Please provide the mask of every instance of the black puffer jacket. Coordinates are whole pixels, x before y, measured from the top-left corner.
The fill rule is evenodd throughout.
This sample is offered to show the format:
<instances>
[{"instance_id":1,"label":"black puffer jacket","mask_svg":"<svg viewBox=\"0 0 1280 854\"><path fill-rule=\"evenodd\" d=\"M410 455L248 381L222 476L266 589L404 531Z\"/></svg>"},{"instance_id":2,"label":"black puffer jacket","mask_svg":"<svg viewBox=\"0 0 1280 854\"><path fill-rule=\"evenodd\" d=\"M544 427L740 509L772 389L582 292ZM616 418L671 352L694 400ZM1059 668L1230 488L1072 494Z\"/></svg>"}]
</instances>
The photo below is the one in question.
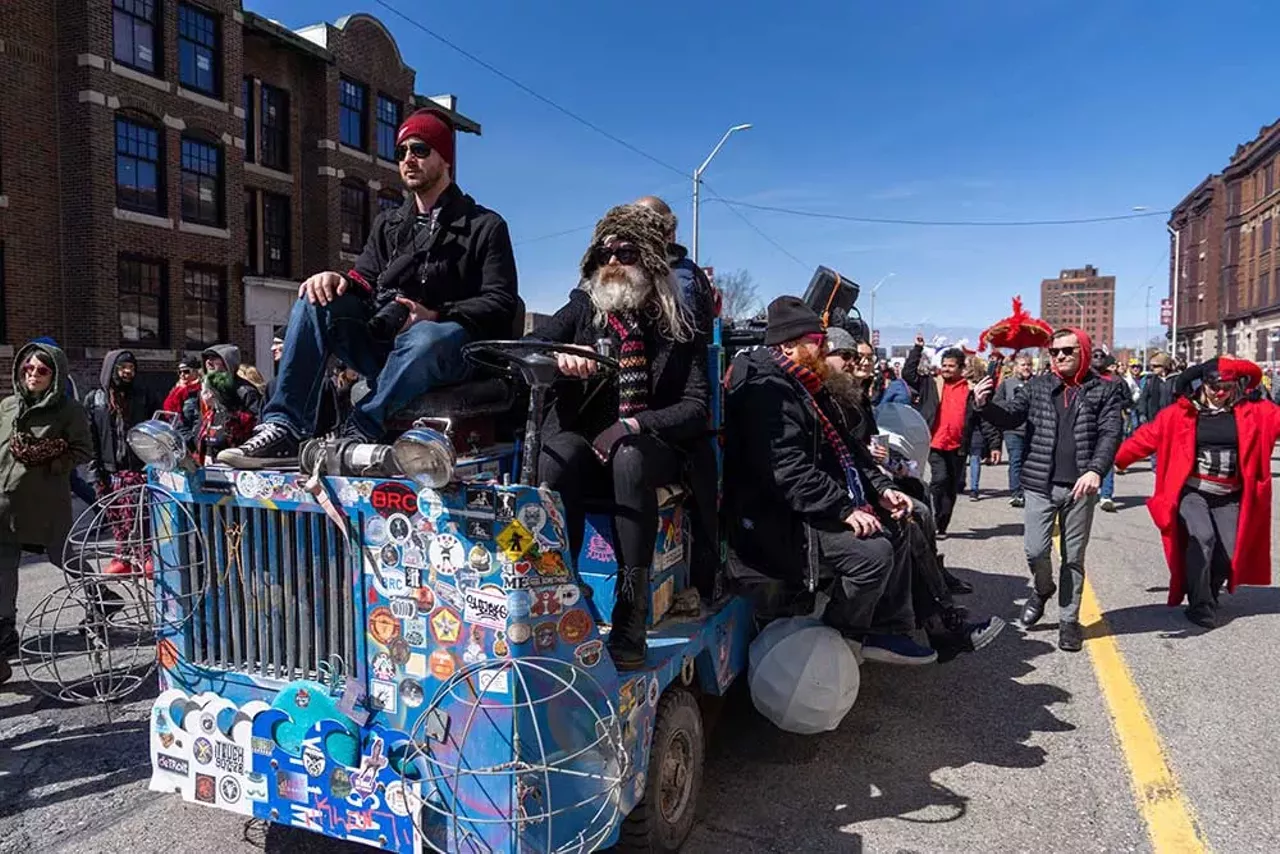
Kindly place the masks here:
<instances>
[{"instance_id":1,"label":"black puffer jacket","mask_svg":"<svg viewBox=\"0 0 1280 854\"><path fill-rule=\"evenodd\" d=\"M1026 455L1022 467L1021 478L1024 489L1044 495L1051 493L1055 448L1057 443L1058 409L1064 406L1064 391L1068 388L1057 375L1050 373L1033 377L1017 390L1010 403L990 401L978 410L982 417L1002 430L1012 430L1026 424ZM1102 476L1110 469L1123 436L1123 405L1128 389L1122 382L1107 382L1089 369L1079 383L1074 404L1078 408L1074 423L1077 468L1080 473L1090 471Z\"/></svg>"},{"instance_id":2,"label":"black puffer jacket","mask_svg":"<svg viewBox=\"0 0 1280 854\"><path fill-rule=\"evenodd\" d=\"M94 446L94 458L89 465L90 472L95 480L102 480L108 475L122 471L141 471L145 466L127 444L128 431L141 422L150 419L163 403L136 380L126 386L120 385L116 375L117 364L122 361L136 361L128 350L111 350L104 357L100 373L100 387L91 392L85 400ZM110 392L115 389L117 406L112 406Z\"/></svg>"},{"instance_id":3,"label":"black puffer jacket","mask_svg":"<svg viewBox=\"0 0 1280 854\"><path fill-rule=\"evenodd\" d=\"M823 439L821 425L802 387L778 365L769 347L740 353L732 363L725 421L726 426L724 512L730 545L748 566L771 577L817 585L817 551L809 544L811 527L843 528L843 521L855 508L837 455ZM864 444L855 442L848 447L867 486L867 499L874 503L885 489L893 488L893 482L877 468ZM829 414L838 410L824 391L817 398ZM850 433L857 433L857 425L846 425Z\"/></svg>"}]
</instances>

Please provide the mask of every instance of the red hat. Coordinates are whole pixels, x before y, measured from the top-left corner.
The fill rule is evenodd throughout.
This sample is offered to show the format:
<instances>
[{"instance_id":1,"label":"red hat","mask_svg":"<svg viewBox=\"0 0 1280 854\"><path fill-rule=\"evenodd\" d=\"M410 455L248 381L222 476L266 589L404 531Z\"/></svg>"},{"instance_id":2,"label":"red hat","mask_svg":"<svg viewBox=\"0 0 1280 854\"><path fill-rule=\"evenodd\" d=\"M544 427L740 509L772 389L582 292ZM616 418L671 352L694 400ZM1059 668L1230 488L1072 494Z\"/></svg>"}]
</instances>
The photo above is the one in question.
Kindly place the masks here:
<instances>
[{"instance_id":1,"label":"red hat","mask_svg":"<svg viewBox=\"0 0 1280 854\"><path fill-rule=\"evenodd\" d=\"M424 141L444 159L448 164L453 165L455 156L454 133L451 124L438 113L429 109L421 109L409 115L399 127L396 138L396 144L400 145L407 139L415 137Z\"/></svg>"}]
</instances>

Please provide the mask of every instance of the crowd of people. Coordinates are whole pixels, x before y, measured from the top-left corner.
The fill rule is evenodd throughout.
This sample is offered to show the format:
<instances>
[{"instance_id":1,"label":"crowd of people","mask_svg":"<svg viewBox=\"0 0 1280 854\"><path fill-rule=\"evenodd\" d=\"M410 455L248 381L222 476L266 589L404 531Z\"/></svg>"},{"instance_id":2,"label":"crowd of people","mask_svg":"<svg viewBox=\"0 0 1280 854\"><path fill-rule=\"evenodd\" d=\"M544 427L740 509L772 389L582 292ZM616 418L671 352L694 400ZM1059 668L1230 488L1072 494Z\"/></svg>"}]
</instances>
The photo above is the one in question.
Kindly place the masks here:
<instances>
[{"instance_id":1,"label":"crowd of people","mask_svg":"<svg viewBox=\"0 0 1280 854\"><path fill-rule=\"evenodd\" d=\"M1225 357L1180 371L1163 353L1124 371L1076 327L1054 331L1041 372L1029 354L985 362L958 347L929 356L920 337L899 372L877 364L872 346L791 296L770 303L763 345L737 353L725 374L724 505L718 509L707 356L717 300L712 284L676 241L677 219L663 200L648 197L609 210L596 226L566 303L534 337L569 347L555 357L561 375L582 383L559 383L547 412L538 477L563 498L572 553L581 550L585 513L593 503L611 505L618 573L608 646L619 669L643 667L658 513L656 488L681 479L691 487L693 583L704 599L719 596L721 528L735 561L797 589L827 595L824 617L866 661L921 665L986 648L1007 626L999 616L976 617L956 601L974 587L948 570L942 552L962 491L978 499L982 467L1008 457L1010 503L1024 512L1024 542L1031 588L1018 622L1031 627L1057 594L1061 650L1081 650L1080 603L1094 509L1113 510L1114 471L1154 453L1158 473L1150 511L1162 533L1171 574L1170 605L1189 597L1188 618L1212 627L1220 589L1269 580L1270 450L1280 432L1280 408L1264 398L1258 366ZM179 360L174 387L159 401L139 382L137 358L126 350L106 354L96 388L79 402L64 353L48 338L30 343L16 355L12 395L0 402L0 682L15 649L18 564L24 550L41 549L57 564L71 523L72 490L87 500L133 487L146 479L127 438L133 426L163 410L199 460L244 468L295 466L303 439L324 434L355 443L385 441L387 417L426 392L467 378L461 350L471 340L511 338L520 312L514 254L505 220L464 194L452 179L453 132L438 114L423 109L404 119L394 149L407 201L379 216L352 270L319 272L302 283L289 320L273 340L274 378L270 384L227 343ZM877 424L896 408L913 410L928 432L928 454L912 454ZM620 368L608 382L599 381L598 345L607 338ZM134 572L147 557L122 548L111 571ZM113 520L121 544L136 522L122 509ZM353 403L356 378L364 379L368 392ZM1056 576L1051 561L1056 532L1061 554Z\"/></svg>"}]
</instances>

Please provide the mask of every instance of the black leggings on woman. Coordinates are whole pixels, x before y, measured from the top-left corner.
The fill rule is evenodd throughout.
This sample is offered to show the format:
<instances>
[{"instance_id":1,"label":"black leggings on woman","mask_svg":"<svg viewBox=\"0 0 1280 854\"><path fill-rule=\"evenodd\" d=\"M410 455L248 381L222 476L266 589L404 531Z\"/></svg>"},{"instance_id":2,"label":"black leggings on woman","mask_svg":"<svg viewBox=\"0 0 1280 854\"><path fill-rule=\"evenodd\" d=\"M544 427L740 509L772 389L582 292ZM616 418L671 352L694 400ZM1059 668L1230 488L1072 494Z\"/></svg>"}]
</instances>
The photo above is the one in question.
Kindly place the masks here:
<instances>
[{"instance_id":1,"label":"black leggings on woman","mask_svg":"<svg viewBox=\"0 0 1280 854\"><path fill-rule=\"evenodd\" d=\"M558 432L547 437L543 445L539 469L540 480L559 493L564 503L571 550L576 558L583 545L586 502L600 502L614 505L614 548L618 567L649 567L653 558L658 522L657 488L680 479L682 459L679 453L659 438L648 434L630 435L619 441L608 463L601 463L588 438L572 432Z\"/></svg>"}]
</instances>

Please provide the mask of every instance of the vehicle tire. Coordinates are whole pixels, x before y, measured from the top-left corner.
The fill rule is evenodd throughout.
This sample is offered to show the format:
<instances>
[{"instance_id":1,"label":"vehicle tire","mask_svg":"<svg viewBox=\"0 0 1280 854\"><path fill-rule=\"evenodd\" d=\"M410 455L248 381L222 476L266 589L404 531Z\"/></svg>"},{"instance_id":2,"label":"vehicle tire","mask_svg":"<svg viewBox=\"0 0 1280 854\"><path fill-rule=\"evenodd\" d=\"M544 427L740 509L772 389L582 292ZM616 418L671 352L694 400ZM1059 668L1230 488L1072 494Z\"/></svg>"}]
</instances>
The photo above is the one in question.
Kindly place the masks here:
<instances>
[{"instance_id":1,"label":"vehicle tire","mask_svg":"<svg viewBox=\"0 0 1280 854\"><path fill-rule=\"evenodd\" d=\"M663 695L658 705L643 798L623 821L616 850L628 854L656 854L678 851L692 828L702 779L705 748L702 720L697 701L691 693L678 687L670 687Z\"/></svg>"}]
</instances>

